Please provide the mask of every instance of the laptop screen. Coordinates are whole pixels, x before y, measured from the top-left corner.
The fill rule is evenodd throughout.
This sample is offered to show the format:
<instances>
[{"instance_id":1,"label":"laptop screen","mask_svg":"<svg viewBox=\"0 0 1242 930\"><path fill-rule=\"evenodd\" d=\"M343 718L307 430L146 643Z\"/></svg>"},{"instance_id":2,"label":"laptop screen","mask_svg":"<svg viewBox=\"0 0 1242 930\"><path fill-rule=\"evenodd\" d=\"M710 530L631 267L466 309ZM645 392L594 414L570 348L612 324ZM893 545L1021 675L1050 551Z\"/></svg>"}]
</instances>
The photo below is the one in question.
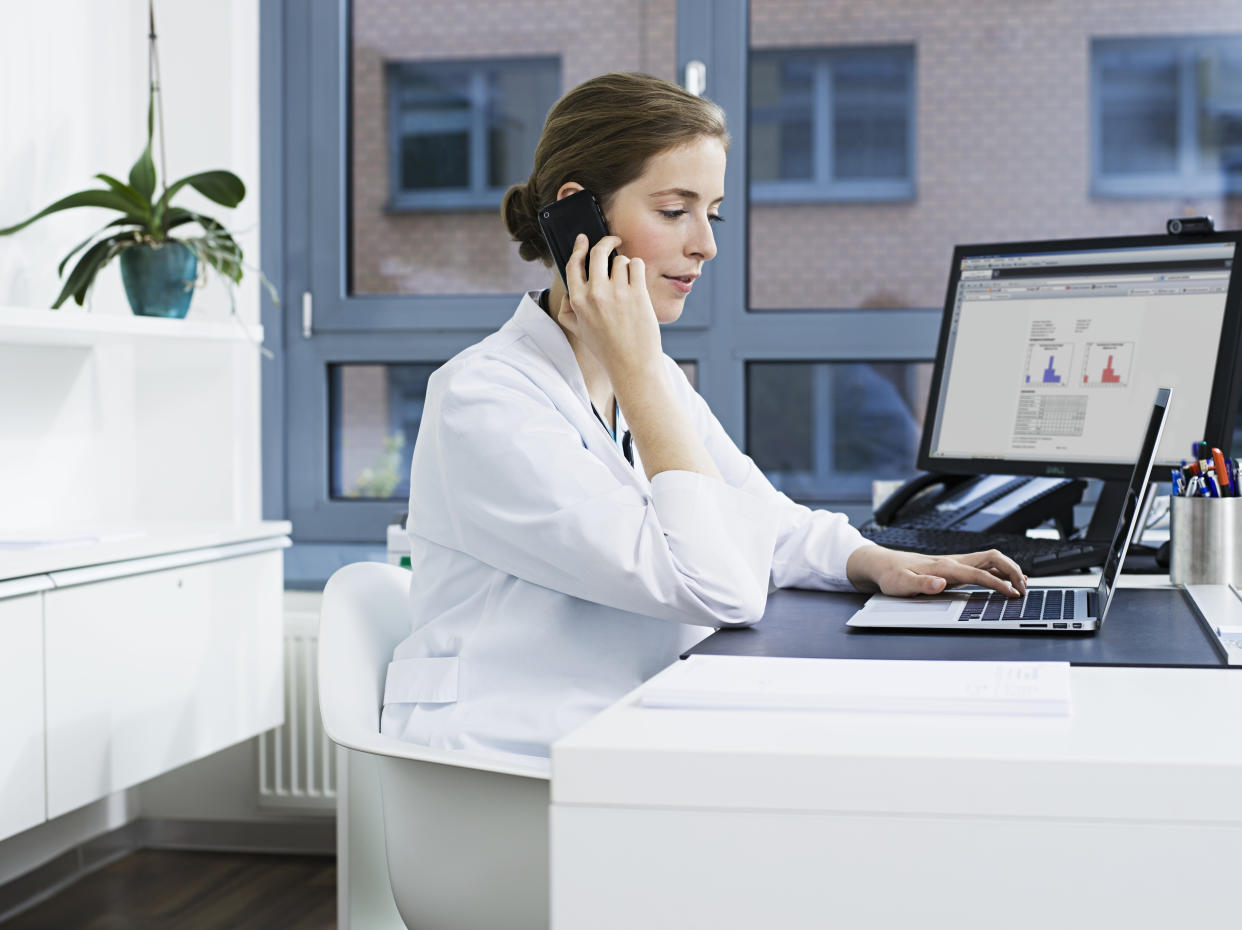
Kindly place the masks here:
<instances>
[{"instance_id":1,"label":"laptop screen","mask_svg":"<svg viewBox=\"0 0 1242 930\"><path fill-rule=\"evenodd\" d=\"M1159 388L1157 393L1139 455L1134 467L1122 506L1118 524L1107 555L1097 593L1100 614L1099 622L1104 620L1115 581L1121 570L1124 558L1136 529L1136 524L1143 492L1147 486L1164 426L1171 393L1170 388Z\"/></svg>"}]
</instances>

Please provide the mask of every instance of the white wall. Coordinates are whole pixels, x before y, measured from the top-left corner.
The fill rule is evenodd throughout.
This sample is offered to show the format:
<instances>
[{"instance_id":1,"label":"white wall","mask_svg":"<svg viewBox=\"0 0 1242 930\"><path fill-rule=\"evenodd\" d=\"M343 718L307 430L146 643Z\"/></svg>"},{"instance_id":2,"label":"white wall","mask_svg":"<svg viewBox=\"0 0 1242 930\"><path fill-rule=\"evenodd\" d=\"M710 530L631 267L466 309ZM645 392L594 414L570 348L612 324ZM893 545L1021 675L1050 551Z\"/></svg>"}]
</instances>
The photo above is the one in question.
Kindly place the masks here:
<instances>
[{"instance_id":1,"label":"white wall","mask_svg":"<svg viewBox=\"0 0 1242 930\"><path fill-rule=\"evenodd\" d=\"M69 193L103 184L92 177L101 171L124 179L145 144L147 64L147 5L145 0L41 0L36 4L5 1L0 39L0 178L0 228L19 222ZM241 176L248 194L238 209L230 212L188 189L173 202L218 218L239 235L248 265L258 266L258 168L259 162L258 5L254 0L156 1L169 180L204 170L227 169ZM73 246L114 217L105 210L83 209L55 215L0 241L0 306L48 307L60 290L55 266ZM92 302L95 312L129 313L115 261L102 274ZM196 294L189 314L198 320L227 315L227 291L215 280ZM239 292L239 310L247 322L258 322L258 275L249 274Z\"/></svg>"}]
</instances>

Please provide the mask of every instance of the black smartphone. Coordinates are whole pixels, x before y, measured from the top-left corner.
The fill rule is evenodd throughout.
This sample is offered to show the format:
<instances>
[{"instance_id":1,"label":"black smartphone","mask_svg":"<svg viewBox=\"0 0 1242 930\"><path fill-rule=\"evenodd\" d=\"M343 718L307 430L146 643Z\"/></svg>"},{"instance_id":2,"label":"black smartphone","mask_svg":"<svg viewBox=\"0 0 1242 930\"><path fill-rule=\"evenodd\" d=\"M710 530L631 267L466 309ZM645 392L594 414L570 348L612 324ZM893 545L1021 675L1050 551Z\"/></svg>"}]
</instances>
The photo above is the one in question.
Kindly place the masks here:
<instances>
[{"instance_id":1,"label":"black smartphone","mask_svg":"<svg viewBox=\"0 0 1242 930\"><path fill-rule=\"evenodd\" d=\"M601 239L609 234L597 201L589 191L583 190L540 208L538 215L539 224L562 279L568 289L566 266L577 236L582 233L587 234L590 249ZM615 250L608 256L608 269L611 274L612 259L618 254ZM584 275L589 278L589 258Z\"/></svg>"}]
</instances>

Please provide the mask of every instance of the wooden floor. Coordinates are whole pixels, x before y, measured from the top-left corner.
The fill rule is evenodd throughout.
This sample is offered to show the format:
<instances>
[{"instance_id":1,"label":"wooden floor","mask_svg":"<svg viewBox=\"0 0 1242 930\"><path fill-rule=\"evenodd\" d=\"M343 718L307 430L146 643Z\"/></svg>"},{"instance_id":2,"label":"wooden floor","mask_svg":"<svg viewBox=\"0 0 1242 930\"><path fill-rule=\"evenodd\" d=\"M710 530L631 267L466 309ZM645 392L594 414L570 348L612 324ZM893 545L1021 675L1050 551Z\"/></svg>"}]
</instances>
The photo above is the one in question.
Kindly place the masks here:
<instances>
[{"instance_id":1,"label":"wooden floor","mask_svg":"<svg viewBox=\"0 0 1242 930\"><path fill-rule=\"evenodd\" d=\"M336 930L336 860L325 856L295 856L144 850L129 855L85 877L49 899L0 925L2 930L227 930Z\"/></svg>"}]
</instances>

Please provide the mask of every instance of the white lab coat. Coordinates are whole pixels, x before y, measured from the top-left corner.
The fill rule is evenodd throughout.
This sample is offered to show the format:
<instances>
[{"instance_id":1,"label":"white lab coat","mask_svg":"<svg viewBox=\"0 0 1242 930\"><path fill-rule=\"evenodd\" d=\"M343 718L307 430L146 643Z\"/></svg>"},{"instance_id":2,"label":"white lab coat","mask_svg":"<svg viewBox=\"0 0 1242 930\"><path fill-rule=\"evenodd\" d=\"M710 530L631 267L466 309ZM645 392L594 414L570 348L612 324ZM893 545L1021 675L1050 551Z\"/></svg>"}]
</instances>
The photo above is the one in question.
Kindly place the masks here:
<instances>
[{"instance_id":1,"label":"white lab coat","mask_svg":"<svg viewBox=\"0 0 1242 930\"><path fill-rule=\"evenodd\" d=\"M412 633L397 648L388 670L381 726L383 732L434 747L546 757L551 743L666 666L716 627L757 623L771 587L785 586L848 590L845 560L864 540L841 515L799 506L771 486L749 457L740 452L670 358L666 358L677 392L725 482L684 471L663 472L648 483L639 459L633 467L595 415L574 355L560 327L537 305L537 292L525 296L503 328L449 361L431 376L412 462L410 508Z\"/></svg>"}]
</instances>

